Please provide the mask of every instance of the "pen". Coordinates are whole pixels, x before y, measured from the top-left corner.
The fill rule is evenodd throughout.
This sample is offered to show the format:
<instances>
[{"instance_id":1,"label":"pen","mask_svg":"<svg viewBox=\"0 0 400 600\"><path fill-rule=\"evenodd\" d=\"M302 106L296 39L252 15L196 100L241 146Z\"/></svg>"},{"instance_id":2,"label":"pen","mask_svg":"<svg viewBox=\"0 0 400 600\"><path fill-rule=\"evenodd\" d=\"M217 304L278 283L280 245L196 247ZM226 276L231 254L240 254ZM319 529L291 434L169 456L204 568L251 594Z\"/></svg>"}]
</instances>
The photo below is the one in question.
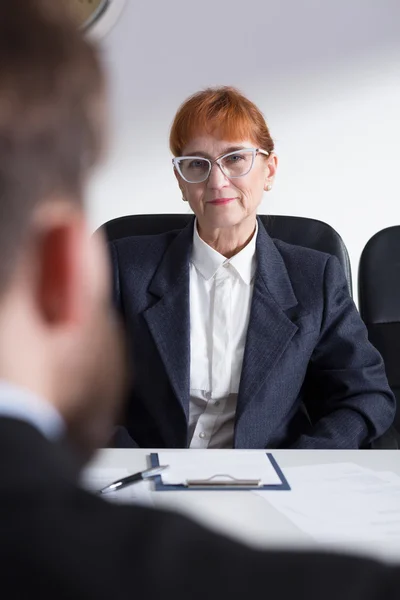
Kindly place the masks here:
<instances>
[{"instance_id":1,"label":"pen","mask_svg":"<svg viewBox=\"0 0 400 600\"><path fill-rule=\"evenodd\" d=\"M149 469L142 472L139 472L126 477L119 480L117 480L103 488L98 493L102 494L113 491L117 491L126 487L132 484L139 482L143 480L152 478L160 474L164 470L168 468L168 464L164 466L160 466Z\"/></svg>"}]
</instances>

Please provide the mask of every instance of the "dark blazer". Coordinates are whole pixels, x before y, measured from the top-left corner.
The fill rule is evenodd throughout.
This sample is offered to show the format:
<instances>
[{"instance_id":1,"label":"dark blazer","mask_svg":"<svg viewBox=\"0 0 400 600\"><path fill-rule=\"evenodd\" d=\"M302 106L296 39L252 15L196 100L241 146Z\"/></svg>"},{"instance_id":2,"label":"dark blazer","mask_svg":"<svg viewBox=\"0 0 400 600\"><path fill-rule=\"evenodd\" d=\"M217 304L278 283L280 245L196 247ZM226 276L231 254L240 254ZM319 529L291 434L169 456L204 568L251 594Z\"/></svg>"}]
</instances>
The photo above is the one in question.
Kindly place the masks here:
<instances>
[{"instance_id":1,"label":"dark blazer","mask_svg":"<svg viewBox=\"0 0 400 600\"><path fill-rule=\"evenodd\" d=\"M395 412L395 400L387 382L382 357L368 341L366 329L349 294L346 280L338 260L333 256L271 239L260 221L256 249L258 265L256 274L235 419L234 448L357 448L368 444L390 428ZM130 437L119 438L116 444L146 447L187 447L190 371L189 261L192 247L193 221L185 229L158 235L129 237L110 243L114 278L115 300L122 315L130 343L134 385L128 402L125 424Z\"/></svg>"},{"instance_id":2,"label":"dark blazer","mask_svg":"<svg viewBox=\"0 0 400 600\"><path fill-rule=\"evenodd\" d=\"M172 599L177 600L238 600L268 596L289 600L304 598L311 600L398 600L400 585L400 569L379 564L373 561L318 553L270 552L256 551L214 534L180 516L142 507L113 505L80 489L77 484L78 470L67 448L51 444L29 425L15 420L0 418L0 573L2 597L12 600L27 600L33 598L44 600Z\"/></svg>"}]
</instances>

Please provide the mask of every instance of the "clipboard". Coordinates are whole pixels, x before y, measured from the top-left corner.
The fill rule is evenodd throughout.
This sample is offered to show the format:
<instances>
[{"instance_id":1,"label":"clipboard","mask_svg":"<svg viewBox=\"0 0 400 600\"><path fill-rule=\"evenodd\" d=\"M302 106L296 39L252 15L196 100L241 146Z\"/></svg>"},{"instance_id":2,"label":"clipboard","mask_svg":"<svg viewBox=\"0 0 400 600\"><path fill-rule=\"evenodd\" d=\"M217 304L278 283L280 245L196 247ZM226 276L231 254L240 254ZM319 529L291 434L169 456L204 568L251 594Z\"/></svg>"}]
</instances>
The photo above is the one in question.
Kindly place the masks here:
<instances>
[{"instance_id":1,"label":"clipboard","mask_svg":"<svg viewBox=\"0 0 400 600\"><path fill-rule=\"evenodd\" d=\"M161 474L154 478L155 491L243 491L247 490L251 491L255 490L260 491L290 491L291 488L287 480L272 453L267 452L265 455L270 462L278 477L280 483L262 485L259 480L251 479L236 479L228 474L216 474L207 479L188 480L184 483L178 484L167 484L163 483ZM151 453L150 456L151 467L156 467L160 466L158 453Z\"/></svg>"}]
</instances>

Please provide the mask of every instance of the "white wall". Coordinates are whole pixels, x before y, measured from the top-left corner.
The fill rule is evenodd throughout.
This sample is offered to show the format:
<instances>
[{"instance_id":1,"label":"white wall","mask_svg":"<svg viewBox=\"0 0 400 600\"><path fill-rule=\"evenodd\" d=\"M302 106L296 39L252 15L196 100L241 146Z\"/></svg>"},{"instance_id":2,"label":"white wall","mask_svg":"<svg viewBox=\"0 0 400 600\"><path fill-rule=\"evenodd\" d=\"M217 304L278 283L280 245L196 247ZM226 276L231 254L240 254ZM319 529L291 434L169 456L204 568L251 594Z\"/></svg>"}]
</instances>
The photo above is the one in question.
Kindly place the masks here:
<instances>
[{"instance_id":1,"label":"white wall","mask_svg":"<svg viewBox=\"0 0 400 600\"><path fill-rule=\"evenodd\" d=\"M168 143L169 127L179 104L190 94L208 85L236 85L265 112L281 164L273 191L266 196L259 212L308 216L326 221L338 230L348 247L355 277L360 253L367 240L380 229L400 222L400 0L200 0L165 0L147 1L129 0L122 19L102 43L109 75L112 140L108 164L96 177L89 190L92 228L111 218L129 213L186 212L172 173Z\"/></svg>"}]
</instances>

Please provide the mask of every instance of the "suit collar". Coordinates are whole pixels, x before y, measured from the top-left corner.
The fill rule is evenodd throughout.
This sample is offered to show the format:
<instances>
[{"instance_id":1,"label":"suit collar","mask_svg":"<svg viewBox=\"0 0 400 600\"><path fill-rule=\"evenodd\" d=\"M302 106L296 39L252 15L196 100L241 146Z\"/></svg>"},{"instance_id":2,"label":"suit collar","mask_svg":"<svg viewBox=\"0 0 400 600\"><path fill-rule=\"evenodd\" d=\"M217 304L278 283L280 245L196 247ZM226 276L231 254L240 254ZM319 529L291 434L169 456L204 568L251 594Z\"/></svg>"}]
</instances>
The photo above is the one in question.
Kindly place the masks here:
<instances>
[{"instance_id":1,"label":"suit collar","mask_svg":"<svg viewBox=\"0 0 400 600\"><path fill-rule=\"evenodd\" d=\"M192 249L194 218L186 227L179 232L168 247L157 269L149 286L149 292L161 299L165 294L173 292L175 286L181 286L188 276L189 270L189 261Z\"/></svg>"},{"instance_id":2,"label":"suit collar","mask_svg":"<svg viewBox=\"0 0 400 600\"><path fill-rule=\"evenodd\" d=\"M190 328L189 263L192 247L194 221L191 221L175 238L167 249L149 286L149 292L157 298L156 302L146 309L143 314L162 360L168 377L175 394L181 405L188 422L189 416L190 364Z\"/></svg>"},{"instance_id":3,"label":"suit collar","mask_svg":"<svg viewBox=\"0 0 400 600\"><path fill-rule=\"evenodd\" d=\"M57 440L61 438L65 431L65 424L63 419L60 414L51 403L39 397L29 390L20 387L0 379L0 417L5 417L18 419L29 423L35 427L50 440Z\"/></svg>"},{"instance_id":4,"label":"suit collar","mask_svg":"<svg viewBox=\"0 0 400 600\"><path fill-rule=\"evenodd\" d=\"M286 310L297 305L298 303L283 259L275 244L268 234L260 219L258 219L259 230L256 247L256 254L258 267L257 276L260 285L265 287L269 294L282 310Z\"/></svg>"},{"instance_id":5,"label":"suit collar","mask_svg":"<svg viewBox=\"0 0 400 600\"><path fill-rule=\"evenodd\" d=\"M236 418L236 425L238 425L242 415L257 394L262 385L266 382L271 372L279 360L298 329L295 318L298 303L283 259L274 243L267 233L262 223L259 220L259 232L257 240L257 256L258 268L255 279L250 316L246 340L238 398ZM240 448L240 440L235 439L235 446ZM239 428L235 427L235 436Z\"/></svg>"}]
</instances>

